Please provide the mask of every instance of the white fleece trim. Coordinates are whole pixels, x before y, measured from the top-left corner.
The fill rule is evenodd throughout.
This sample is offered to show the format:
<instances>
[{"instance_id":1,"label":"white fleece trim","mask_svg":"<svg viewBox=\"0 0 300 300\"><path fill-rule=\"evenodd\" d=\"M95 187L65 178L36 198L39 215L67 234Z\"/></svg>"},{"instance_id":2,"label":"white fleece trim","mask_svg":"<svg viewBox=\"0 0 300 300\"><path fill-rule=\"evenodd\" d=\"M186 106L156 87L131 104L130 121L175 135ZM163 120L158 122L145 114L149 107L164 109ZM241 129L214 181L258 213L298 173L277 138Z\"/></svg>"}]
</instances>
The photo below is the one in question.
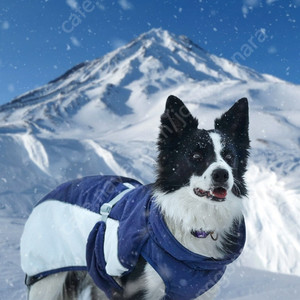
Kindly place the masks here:
<instances>
[{"instance_id":1,"label":"white fleece trim","mask_svg":"<svg viewBox=\"0 0 300 300\"><path fill-rule=\"evenodd\" d=\"M118 235L119 221L112 219L108 218L106 224L106 229L104 239L104 257L106 262L106 266L105 268L108 275L113 276L119 276L123 274L124 272L128 271L120 262L118 256Z\"/></svg>"},{"instance_id":2,"label":"white fleece trim","mask_svg":"<svg viewBox=\"0 0 300 300\"><path fill-rule=\"evenodd\" d=\"M35 207L25 225L23 234L21 238L20 250L21 254L21 266L23 270L27 275L32 276L47 271L70 266L86 266L86 245L89 234L97 222L100 221L100 215L84 208L55 200L48 200Z\"/></svg>"}]
</instances>

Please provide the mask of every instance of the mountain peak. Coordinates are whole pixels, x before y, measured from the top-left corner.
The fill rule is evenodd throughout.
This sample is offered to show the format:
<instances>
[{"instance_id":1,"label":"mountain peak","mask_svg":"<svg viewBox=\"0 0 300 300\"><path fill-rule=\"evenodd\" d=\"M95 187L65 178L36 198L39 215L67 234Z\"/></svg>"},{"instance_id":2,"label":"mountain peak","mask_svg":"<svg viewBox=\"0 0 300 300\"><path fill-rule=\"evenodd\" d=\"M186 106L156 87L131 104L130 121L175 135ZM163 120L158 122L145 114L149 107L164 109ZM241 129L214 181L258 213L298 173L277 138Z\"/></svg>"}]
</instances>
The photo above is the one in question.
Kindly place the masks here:
<instances>
[{"instance_id":1,"label":"mountain peak","mask_svg":"<svg viewBox=\"0 0 300 300\"><path fill-rule=\"evenodd\" d=\"M165 30L160 27L158 28L153 28L151 29L147 32L141 34L138 38L143 39L160 38L171 37L171 33L170 33L166 30Z\"/></svg>"},{"instance_id":2,"label":"mountain peak","mask_svg":"<svg viewBox=\"0 0 300 300\"><path fill-rule=\"evenodd\" d=\"M21 114L23 120L50 119L56 122L62 122L76 114L83 106L92 101L100 102L104 108L117 115L122 116L134 112L127 104L132 97L134 86L142 91L141 97L147 99L151 95L160 91L171 90L187 81L197 84L205 82L215 83L225 81L235 81L264 80L263 76L250 69L234 64L222 58L209 54L184 35L177 36L161 28L155 28L144 33L128 44L98 59L81 63L67 71L61 76L51 81L46 85L18 97L9 103L0 107L0 118L7 120L9 116L15 115L18 121ZM16 113L18 110L26 108L23 113ZM12 122L16 118L10 118Z\"/></svg>"},{"instance_id":3,"label":"mountain peak","mask_svg":"<svg viewBox=\"0 0 300 300\"><path fill-rule=\"evenodd\" d=\"M146 43L148 43L148 46L155 44L159 44L165 47L172 48L172 49L180 47L184 47L186 50L190 51L194 48L205 52L205 50L196 44L186 36L184 35L178 35L178 36L164 29L160 28L154 28L150 30L149 31L142 34L136 39L131 43L135 43L140 41Z\"/></svg>"}]
</instances>

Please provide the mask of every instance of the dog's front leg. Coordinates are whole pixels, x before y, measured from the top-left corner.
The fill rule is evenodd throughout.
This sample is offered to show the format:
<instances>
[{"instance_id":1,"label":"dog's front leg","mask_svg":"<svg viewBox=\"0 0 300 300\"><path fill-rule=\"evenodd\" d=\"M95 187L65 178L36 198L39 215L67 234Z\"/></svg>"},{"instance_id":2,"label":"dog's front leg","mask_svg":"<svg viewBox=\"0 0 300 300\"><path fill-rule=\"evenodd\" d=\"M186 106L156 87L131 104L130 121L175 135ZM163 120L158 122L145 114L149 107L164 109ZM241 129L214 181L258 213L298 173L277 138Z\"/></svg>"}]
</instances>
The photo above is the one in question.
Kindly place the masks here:
<instances>
[{"instance_id":1,"label":"dog's front leg","mask_svg":"<svg viewBox=\"0 0 300 300\"><path fill-rule=\"evenodd\" d=\"M156 271L152 268L150 264L147 264L145 268L144 277L146 288L146 294L145 299L148 300L156 300L161 299L164 297L165 293L165 286L163 281ZM218 282L210 289L200 296L195 299L198 300L214 300L218 294L219 292L220 286L219 282Z\"/></svg>"},{"instance_id":2,"label":"dog's front leg","mask_svg":"<svg viewBox=\"0 0 300 300\"><path fill-rule=\"evenodd\" d=\"M210 289L200 296L195 299L197 300L214 300L218 294L220 289L220 281L218 282Z\"/></svg>"},{"instance_id":3,"label":"dog's front leg","mask_svg":"<svg viewBox=\"0 0 300 300\"><path fill-rule=\"evenodd\" d=\"M144 275L143 276L145 284L146 293L145 298L147 300L156 300L161 299L164 297L165 293L165 286L163 281L156 271L153 269L151 265L147 263L145 267Z\"/></svg>"}]
</instances>

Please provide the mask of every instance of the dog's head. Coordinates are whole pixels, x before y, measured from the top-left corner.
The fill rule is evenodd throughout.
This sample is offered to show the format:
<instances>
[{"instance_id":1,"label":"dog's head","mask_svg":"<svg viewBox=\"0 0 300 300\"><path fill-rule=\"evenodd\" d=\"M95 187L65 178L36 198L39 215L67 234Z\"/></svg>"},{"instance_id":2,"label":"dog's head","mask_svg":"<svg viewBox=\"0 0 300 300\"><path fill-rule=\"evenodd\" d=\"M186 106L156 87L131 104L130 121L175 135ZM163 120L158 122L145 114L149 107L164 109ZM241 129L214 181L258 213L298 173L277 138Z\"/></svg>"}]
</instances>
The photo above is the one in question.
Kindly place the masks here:
<instances>
[{"instance_id":1,"label":"dog's head","mask_svg":"<svg viewBox=\"0 0 300 300\"><path fill-rule=\"evenodd\" d=\"M248 122L248 103L246 98L240 99L226 112L218 119L215 120L215 128L211 130L198 129L198 120L194 118L181 100L174 96L170 96L167 100L165 111L161 117L161 124L158 142L159 153L158 158L158 174L156 182L156 189L166 194L176 191L182 188L187 188L191 196L200 200L215 204L226 201L228 193L232 193L238 197L244 196L247 192L244 180L244 174L246 169L249 147Z\"/></svg>"}]
</instances>

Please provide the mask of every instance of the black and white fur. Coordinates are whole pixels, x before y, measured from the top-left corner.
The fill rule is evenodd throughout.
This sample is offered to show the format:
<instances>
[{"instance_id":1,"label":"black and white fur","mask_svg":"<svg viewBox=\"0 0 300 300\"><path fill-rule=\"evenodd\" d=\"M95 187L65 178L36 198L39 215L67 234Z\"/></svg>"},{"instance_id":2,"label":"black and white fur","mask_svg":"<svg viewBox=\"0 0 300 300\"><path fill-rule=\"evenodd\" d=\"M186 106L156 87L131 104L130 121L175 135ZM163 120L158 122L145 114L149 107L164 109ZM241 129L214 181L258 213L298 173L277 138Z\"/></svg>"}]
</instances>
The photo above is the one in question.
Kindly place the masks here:
<instances>
[{"instance_id":1,"label":"black and white fur","mask_svg":"<svg viewBox=\"0 0 300 300\"><path fill-rule=\"evenodd\" d=\"M221 118L215 120L215 130L197 129L198 121L190 113L181 100L174 96L170 96L167 101L165 111L161 117L161 124L158 145L159 154L154 196L164 216L165 221L168 227L177 240L185 247L195 253L214 258L222 258L230 252L236 238L234 228L236 223L242 219L242 199L247 193L244 177L246 169L249 147L248 124L248 100L244 98L235 103ZM46 300L89 299L107 299L102 291L97 288L88 274L81 272L65 272L49 276L39 281L30 287L29 300L42 299ZM150 265L141 258L132 274L116 279L124 288L124 295L115 295L114 299L133 299L158 300L164 296L164 284L159 276ZM213 232L217 240L210 237L202 238L196 237L190 233L200 229ZM213 288L196 299L204 300L213 299L218 290L218 283Z\"/></svg>"}]
</instances>

